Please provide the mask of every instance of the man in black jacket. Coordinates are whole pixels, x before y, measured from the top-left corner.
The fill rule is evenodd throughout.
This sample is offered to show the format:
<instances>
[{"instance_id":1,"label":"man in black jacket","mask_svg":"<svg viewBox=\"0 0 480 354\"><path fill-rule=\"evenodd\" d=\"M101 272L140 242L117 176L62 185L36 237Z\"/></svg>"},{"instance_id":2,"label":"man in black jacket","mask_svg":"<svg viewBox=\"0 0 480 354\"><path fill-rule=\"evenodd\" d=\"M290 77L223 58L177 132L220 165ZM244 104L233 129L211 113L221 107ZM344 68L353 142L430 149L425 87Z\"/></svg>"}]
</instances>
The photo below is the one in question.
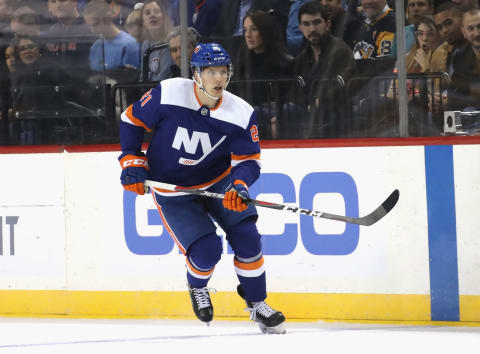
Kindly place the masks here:
<instances>
[{"instance_id":1,"label":"man in black jacket","mask_svg":"<svg viewBox=\"0 0 480 354\"><path fill-rule=\"evenodd\" d=\"M330 136L340 133L341 119L341 114L337 114L342 107L339 100L340 86L341 82L347 82L352 75L355 67L355 62L352 51L344 41L331 35L330 30L330 22L326 8L317 2L308 2L301 7L298 14L299 22L299 27L309 44L294 60L294 74L302 77L305 84L304 99L310 113L309 122L306 127L312 137ZM336 115L335 121L330 120Z\"/></svg>"},{"instance_id":2,"label":"man in black jacket","mask_svg":"<svg viewBox=\"0 0 480 354\"><path fill-rule=\"evenodd\" d=\"M480 9L473 9L466 12L463 17L462 33L469 44L464 47L457 52L453 59L453 71L451 85L449 91L449 105L451 109L457 110L462 110L468 107L474 110L480 110Z\"/></svg>"}]
</instances>

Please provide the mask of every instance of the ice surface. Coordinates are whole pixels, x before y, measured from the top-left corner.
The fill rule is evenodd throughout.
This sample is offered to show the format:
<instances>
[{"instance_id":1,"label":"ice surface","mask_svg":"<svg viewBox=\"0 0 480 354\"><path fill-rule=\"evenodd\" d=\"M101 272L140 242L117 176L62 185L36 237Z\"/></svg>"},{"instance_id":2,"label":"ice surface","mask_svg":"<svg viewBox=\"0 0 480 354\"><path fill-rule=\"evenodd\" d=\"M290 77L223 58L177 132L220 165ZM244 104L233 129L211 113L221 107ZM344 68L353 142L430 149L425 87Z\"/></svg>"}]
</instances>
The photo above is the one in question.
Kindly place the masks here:
<instances>
[{"instance_id":1,"label":"ice surface","mask_svg":"<svg viewBox=\"0 0 480 354\"><path fill-rule=\"evenodd\" d=\"M429 326L394 324L366 324L331 322L312 322L308 323L286 322L287 335L264 335L249 321L228 321L214 320L209 327L197 321L175 320L164 320L78 319L44 318L40 319L0 317L0 353L53 354L93 354L100 353L113 354L122 353L141 354L188 353L199 352L207 354L216 353L226 354L239 353L251 354L302 353L366 353L370 354L413 353L477 353L480 346L480 327L465 327Z\"/></svg>"}]
</instances>

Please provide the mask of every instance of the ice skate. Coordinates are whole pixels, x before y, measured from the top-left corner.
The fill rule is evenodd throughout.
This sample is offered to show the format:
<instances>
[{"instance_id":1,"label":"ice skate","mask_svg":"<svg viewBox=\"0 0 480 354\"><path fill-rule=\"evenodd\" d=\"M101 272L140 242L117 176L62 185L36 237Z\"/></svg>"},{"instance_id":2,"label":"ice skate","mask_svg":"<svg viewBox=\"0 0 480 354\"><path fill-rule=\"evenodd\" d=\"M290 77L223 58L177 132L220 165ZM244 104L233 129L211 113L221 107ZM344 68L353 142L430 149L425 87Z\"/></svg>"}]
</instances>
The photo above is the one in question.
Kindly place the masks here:
<instances>
[{"instance_id":1,"label":"ice skate","mask_svg":"<svg viewBox=\"0 0 480 354\"><path fill-rule=\"evenodd\" d=\"M237 285L237 293L244 299L247 306L246 310L250 312L250 319L254 321L258 326L262 333L267 334L285 334L286 332L283 323L285 320L284 314L280 312L273 309L263 301L257 302L249 302L246 300L244 291L241 285Z\"/></svg>"},{"instance_id":2,"label":"ice skate","mask_svg":"<svg viewBox=\"0 0 480 354\"><path fill-rule=\"evenodd\" d=\"M210 297L209 291L210 289L206 287L200 288L192 288L188 285L189 292L193 310L195 314L200 321L205 322L208 327L213 318L213 308Z\"/></svg>"}]
</instances>

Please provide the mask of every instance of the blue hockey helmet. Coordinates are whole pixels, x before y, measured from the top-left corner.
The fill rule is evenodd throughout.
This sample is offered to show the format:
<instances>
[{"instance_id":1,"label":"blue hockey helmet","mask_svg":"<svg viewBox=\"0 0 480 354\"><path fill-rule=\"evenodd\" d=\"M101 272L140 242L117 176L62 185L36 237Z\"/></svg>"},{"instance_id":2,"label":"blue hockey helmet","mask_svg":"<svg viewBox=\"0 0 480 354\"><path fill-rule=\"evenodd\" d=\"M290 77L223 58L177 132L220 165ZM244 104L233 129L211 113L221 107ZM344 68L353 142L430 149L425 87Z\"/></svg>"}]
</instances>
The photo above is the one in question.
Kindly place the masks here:
<instances>
[{"instance_id":1,"label":"blue hockey helmet","mask_svg":"<svg viewBox=\"0 0 480 354\"><path fill-rule=\"evenodd\" d=\"M227 66L231 71L231 60L229 55L225 49L221 45L217 43L201 43L196 46L193 51L191 59L191 68L198 68L214 66Z\"/></svg>"}]
</instances>

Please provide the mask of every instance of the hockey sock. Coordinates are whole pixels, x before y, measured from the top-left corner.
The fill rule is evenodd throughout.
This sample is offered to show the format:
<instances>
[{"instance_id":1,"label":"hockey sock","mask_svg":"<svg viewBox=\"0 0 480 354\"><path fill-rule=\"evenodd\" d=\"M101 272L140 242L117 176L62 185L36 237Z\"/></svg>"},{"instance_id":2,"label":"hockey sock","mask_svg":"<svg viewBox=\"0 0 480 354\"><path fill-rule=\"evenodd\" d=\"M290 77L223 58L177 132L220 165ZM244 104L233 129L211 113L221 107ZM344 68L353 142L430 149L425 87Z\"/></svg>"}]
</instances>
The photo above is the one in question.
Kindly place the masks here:
<instances>
[{"instance_id":1,"label":"hockey sock","mask_svg":"<svg viewBox=\"0 0 480 354\"><path fill-rule=\"evenodd\" d=\"M189 248L186 255L187 278L188 282L192 288L201 288L206 286L214 270L214 268L220 259L222 252L222 246L221 239L213 232L202 237L193 243Z\"/></svg>"},{"instance_id":2,"label":"hockey sock","mask_svg":"<svg viewBox=\"0 0 480 354\"><path fill-rule=\"evenodd\" d=\"M266 280L263 255L261 248L261 237L256 227L254 220L249 218L234 226L227 230L227 239L235 254L234 263L236 273L245 293L247 301L252 302L263 301L266 297Z\"/></svg>"}]
</instances>

